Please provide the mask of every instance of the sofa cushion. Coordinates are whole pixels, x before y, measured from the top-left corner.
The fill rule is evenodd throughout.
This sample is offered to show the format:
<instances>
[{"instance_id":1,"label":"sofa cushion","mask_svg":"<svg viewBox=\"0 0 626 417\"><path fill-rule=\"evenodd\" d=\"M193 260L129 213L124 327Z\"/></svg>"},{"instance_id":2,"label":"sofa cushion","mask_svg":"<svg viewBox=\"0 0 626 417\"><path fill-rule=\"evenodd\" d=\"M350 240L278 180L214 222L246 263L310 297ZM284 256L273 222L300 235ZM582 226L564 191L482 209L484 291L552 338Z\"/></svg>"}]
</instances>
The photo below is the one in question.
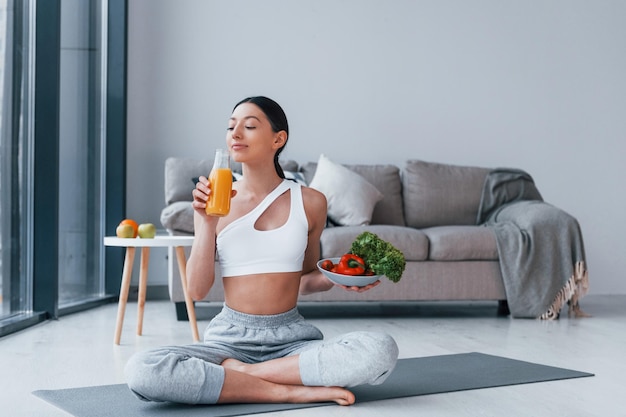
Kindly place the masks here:
<instances>
[{"instance_id":1,"label":"sofa cushion","mask_svg":"<svg viewBox=\"0 0 626 417\"><path fill-rule=\"evenodd\" d=\"M484 168L425 162L417 160L408 160L406 165L403 177L404 216L407 225L416 228L450 225L475 225L483 186L487 174L491 169Z\"/></svg>"},{"instance_id":2,"label":"sofa cushion","mask_svg":"<svg viewBox=\"0 0 626 417\"><path fill-rule=\"evenodd\" d=\"M193 234L194 230L193 218L194 214L191 202L187 201L177 201L167 206L161 211L160 220L162 224L167 230L172 231L183 232Z\"/></svg>"},{"instance_id":3,"label":"sofa cushion","mask_svg":"<svg viewBox=\"0 0 626 417\"><path fill-rule=\"evenodd\" d=\"M344 226L366 225L370 223L375 204L383 198L383 194L378 191L376 187L371 184L360 175L343 166L332 161L323 154L319 158L317 171L310 183L310 187L316 189L325 195L328 203L327 213L329 218L335 223Z\"/></svg>"},{"instance_id":4,"label":"sofa cushion","mask_svg":"<svg viewBox=\"0 0 626 417\"><path fill-rule=\"evenodd\" d=\"M192 192L194 188L193 178L201 176L208 176L213 164L213 160L203 160L188 158L171 157L166 159L165 164L165 198L166 206L178 201L192 201Z\"/></svg>"},{"instance_id":5,"label":"sofa cushion","mask_svg":"<svg viewBox=\"0 0 626 417\"><path fill-rule=\"evenodd\" d=\"M498 260L498 253L495 235L490 227L483 226L441 226L429 228L421 229L424 234L429 238L429 260L436 261Z\"/></svg>"},{"instance_id":6,"label":"sofa cushion","mask_svg":"<svg viewBox=\"0 0 626 417\"><path fill-rule=\"evenodd\" d=\"M402 185L399 167L392 165L384 164L378 165L375 164L371 165L343 165L360 175L377 188L383 195L383 199L378 202L374 208L370 224L391 225L405 225L402 200ZM315 173L317 168L317 163L313 162L309 162L300 167L309 185Z\"/></svg>"},{"instance_id":7,"label":"sofa cushion","mask_svg":"<svg viewBox=\"0 0 626 417\"><path fill-rule=\"evenodd\" d=\"M369 231L377 235L382 239L387 241L403 253L407 261L423 261L428 259L429 245L427 236L420 230L400 226L384 225L371 225L367 226L353 226L325 228L320 239L322 251L321 258L338 257L350 251L352 243L361 232Z\"/></svg>"},{"instance_id":8,"label":"sofa cushion","mask_svg":"<svg viewBox=\"0 0 626 417\"><path fill-rule=\"evenodd\" d=\"M294 160L289 160L291 159L285 160L281 159L279 162L280 164L282 169L286 172L288 171L297 172L299 168L298 162Z\"/></svg>"}]
</instances>

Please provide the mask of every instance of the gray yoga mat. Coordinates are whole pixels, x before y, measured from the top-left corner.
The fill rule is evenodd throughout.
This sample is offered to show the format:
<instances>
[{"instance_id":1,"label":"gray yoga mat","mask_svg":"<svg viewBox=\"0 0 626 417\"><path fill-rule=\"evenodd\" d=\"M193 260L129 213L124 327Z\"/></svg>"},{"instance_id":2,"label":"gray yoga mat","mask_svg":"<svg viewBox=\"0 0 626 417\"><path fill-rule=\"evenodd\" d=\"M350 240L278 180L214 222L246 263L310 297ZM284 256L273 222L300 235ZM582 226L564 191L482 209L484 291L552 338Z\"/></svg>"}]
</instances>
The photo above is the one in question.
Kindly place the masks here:
<instances>
[{"instance_id":1,"label":"gray yoga mat","mask_svg":"<svg viewBox=\"0 0 626 417\"><path fill-rule=\"evenodd\" d=\"M355 394L357 403L387 399L529 383L593 376L593 374L478 353L466 353L428 357L400 359L394 371L382 385L374 386L359 386L351 389ZM38 397L77 417L146 417L151 416L220 417L244 415L293 409L335 405L332 403L292 404L245 404L201 405L193 406L180 404L143 402L135 397L125 384L99 386L54 390L40 390L32 393Z\"/></svg>"}]
</instances>

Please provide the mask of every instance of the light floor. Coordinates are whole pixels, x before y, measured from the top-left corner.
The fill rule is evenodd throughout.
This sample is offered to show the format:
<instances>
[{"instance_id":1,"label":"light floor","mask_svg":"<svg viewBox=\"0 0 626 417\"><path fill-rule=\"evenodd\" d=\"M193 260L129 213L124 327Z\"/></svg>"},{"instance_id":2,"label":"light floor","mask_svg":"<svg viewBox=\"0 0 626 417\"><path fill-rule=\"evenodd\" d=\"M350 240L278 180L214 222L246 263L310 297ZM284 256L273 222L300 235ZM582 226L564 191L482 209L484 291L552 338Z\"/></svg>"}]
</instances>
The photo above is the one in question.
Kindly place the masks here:
<instances>
[{"instance_id":1,"label":"light floor","mask_svg":"<svg viewBox=\"0 0 626 417\"><path fill-rule=\"evenodd\" d=\"M324 307L302 307L303 314L329 337L357 329L386 330L397 340L402 358L469 352L473 351L594 373L594 377L432 395L357 404L349 407L333 406L264 414L262 416L324 417L413 416L534 416L626 416L626 296L590 296L582 300L582 307L593 318L571 319L565 315L559 321L547 322L497 317L495 304L473 303L366 304L367 308L352 305L340 308ZM51 321L0 339L0 417L53 417L67 414L32 395L32 390L124 383L123 369L125 362L134 352L165 344L186 344L192 341L188 322L176 322L173 305L166 301L149 301L146 305L143 336L135 336L136 302L128 305L120 347L112 344L117 305L111 304ZM217 308L199 310L201 332Z\"/></svg>"}]
</instances>

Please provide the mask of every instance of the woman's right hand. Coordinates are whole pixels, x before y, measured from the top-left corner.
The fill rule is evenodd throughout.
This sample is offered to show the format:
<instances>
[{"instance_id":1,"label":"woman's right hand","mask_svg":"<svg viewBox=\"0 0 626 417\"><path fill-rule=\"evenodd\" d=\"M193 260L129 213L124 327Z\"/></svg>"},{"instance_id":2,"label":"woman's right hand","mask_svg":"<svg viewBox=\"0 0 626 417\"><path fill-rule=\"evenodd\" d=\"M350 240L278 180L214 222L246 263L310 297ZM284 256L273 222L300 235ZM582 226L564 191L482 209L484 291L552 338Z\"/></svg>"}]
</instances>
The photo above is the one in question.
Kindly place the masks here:
<instances>
[{"instance_id":1,"label":"woman's right hand","mask_svg":"<svg viewBox=\"0 0 626 417\"><path fill-rule=\"evenodd\" d=\"M193 199L192 204L193 209L199 214L203 217L209 217L206 213L206 208L209 197L211 193L210 183L208 179L204 176L200 176L196 184L195 188L192 192Z\"/></svg>"},{"instance_id":2,"label":"woman's right hand","mask_svg":"<svg viewBox=\"0 0 626 417\"><path fill-rule=\"evenodd\" d=\"M215 216L211 216L206 214L206 209L207 203L210 197L211 192L210 183L208 179L204 176L200 176L195 188L192 192L193 199L192 204L194 211L200 215L200 217L206 220L213 219L216 224L219 217ZM236 191L232 189L231 198L232 198L236 195Z\"/></svg>"}]
</instances>

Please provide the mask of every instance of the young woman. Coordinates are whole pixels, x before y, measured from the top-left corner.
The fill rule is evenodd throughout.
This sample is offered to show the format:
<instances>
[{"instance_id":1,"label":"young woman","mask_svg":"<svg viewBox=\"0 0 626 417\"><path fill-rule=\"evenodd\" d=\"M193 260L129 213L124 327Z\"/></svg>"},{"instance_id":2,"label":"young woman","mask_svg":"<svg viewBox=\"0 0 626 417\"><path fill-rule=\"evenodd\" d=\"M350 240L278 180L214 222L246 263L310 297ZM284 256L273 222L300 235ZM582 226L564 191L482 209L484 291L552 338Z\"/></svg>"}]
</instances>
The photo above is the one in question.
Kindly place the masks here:
<instances>
[{"instance_id":1,"label":"young woman","mask_svg":"<svg viewBox=\"0 0 626 417\"><path fill-rule=\"evenodd\" d=\"M212 319L205 332L203 342L187 346L171 346L133 355L126 367L128 385L141 399L198 404L245 402L309 402L334 401L342 405L354 404L355 396L344 387L383 383L397 362L398 349L394 340L386 334L373 332L355 332L325 341L321 332L303 319L296 309L298 294L329 290L334 285L315 268L320 255L319 239L326 221L326 199L320 192L285 179L278 161L289 134L286 116L278 104L267 97L249 97L236 105L229 120L226 140L232 159L242 163L243 179L234 182L230 214L222 218L205 215L205 207L211 193L208 179L201 177L193 193L195 239L187 265L188 290L195 301L204 298L214 284L216 253L222 271L225 301L222 311ZM377 286L377 282L366 287L343 287L347 290L365 291Z\"/></svg>"}]
</instances>

